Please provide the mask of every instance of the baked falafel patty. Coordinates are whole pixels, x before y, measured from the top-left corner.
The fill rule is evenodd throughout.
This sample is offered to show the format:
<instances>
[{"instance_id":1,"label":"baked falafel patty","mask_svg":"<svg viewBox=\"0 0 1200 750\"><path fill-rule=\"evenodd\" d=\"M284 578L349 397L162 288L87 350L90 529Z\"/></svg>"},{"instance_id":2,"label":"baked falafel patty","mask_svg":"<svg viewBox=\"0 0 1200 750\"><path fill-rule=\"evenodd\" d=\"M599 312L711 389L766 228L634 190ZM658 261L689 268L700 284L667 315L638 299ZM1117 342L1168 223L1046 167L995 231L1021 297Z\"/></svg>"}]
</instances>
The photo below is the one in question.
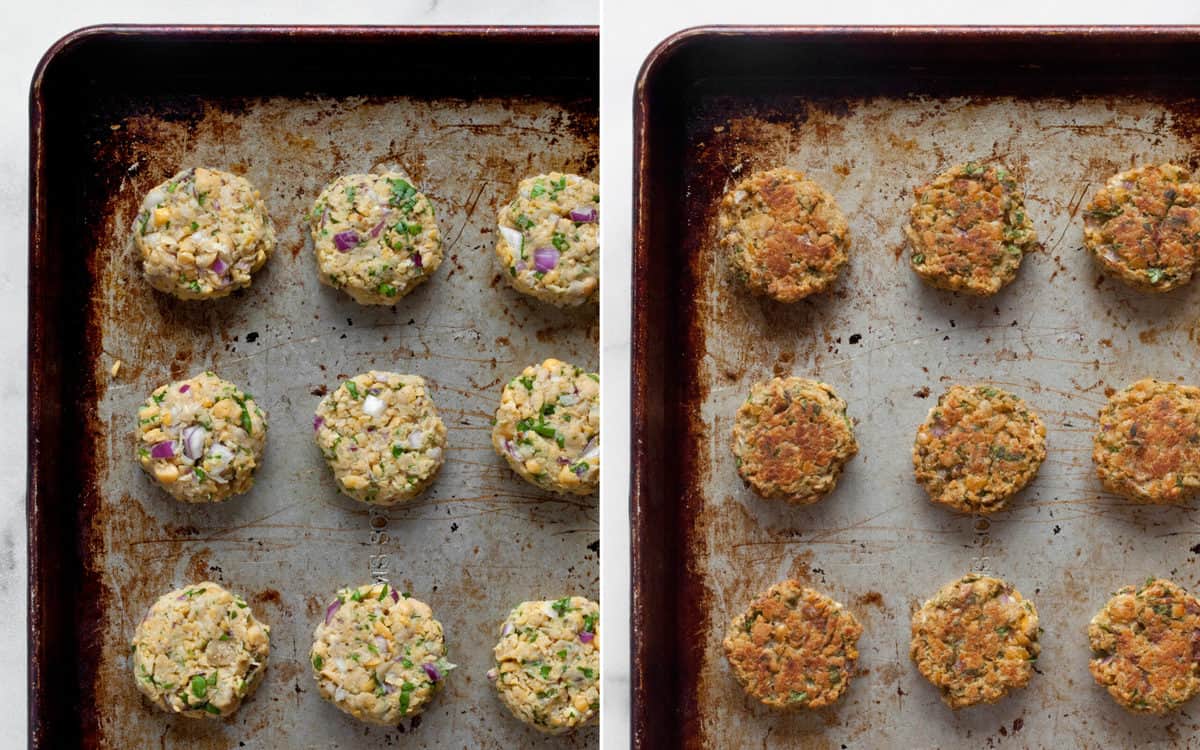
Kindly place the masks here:
<instances>
[{"instance_id":1,"label":"baked falafel patty","mask_svg":"<svg viewBox=\"0 0 1200 750\"><path fill-rule=\"evenodd\" d=\"M1008 169L1000 165L968 162L951 168L928 183L914 189L915 202L910 209L910 222L903 228L911 246L910 267L923 279L934 287L982 296L994 294L1014 279L1025 254L1037 248L1037 235L1025 209L1022 192Z\"/></svg>"},{"instance_id":2,"label":"baked falafel patty","mask_svg":"<svg viewBox=\"0 0 1200 750\"><path fill-rule=\"evenodd\" d=\"M854 676L858 642L862 629L856 618L836 601L793 580L786 580L772 586L752 601L748 609L730 623L723 642L724 650L736 678L748 694L776 709L821 708L834 704L847 689L850 679Z\"/></svg>"},{"instance_id":3,"label":"baked falafel patty","mask_svg":"<svg viewBox=\"0 0 1200 750\"><path fill-rule=\"evenodd\" d=\"M599 375L549 357L539 365L530 366L504 386L491 438L495 451L505 458L512 470L531 484L554 492L588 495L598 492L600 457L600 428Z\"/></svg>"},{"instance_id":4,"label":"baked falafel patty","mask_svg":"<svg viewBox=\"0 0 1200 750\"><path fill-rule=\"evenodd\" d=\"M755 383L737 413L733 430L732 450L739 474L745 483L759 495L801 505L815 503L833 490L846 462L858 452L846 404L828 384L793 376L775 378Z\"/></svg>"},{"instance_id":5,"label":"baked falafel patty","mask_svg":"<svg viewBox=\"0 0 1200 750\"><path fill-rule=\"evenodd\" d=\"M1093 459L1098 475L1106 488L1135 502L1154 504L1172 504L1184 502L1200 488L1200 388L1150 379L1143 379L1112 395L1099 415L1099 427L1094 437Z\"/></svg>"},{"instance_id":6,"label":"baked falafel patty","mask_svg":"<svg viewBox=\"0 0 1200 750\"><path fill-rule=\"evenodd\" d=\"M1104 271L1136 289L1148 292L1166 292L1188 283L1200 261L1200 183L1194 182L1184 167L1165 163L1138 168L1111 176L1084 212L1084 242Z\"/></svg>"},{"instance_id":7,"label":"baked falafel patty","mask_svg":"<svg viewBox=\"0 0 1200 750\"><path fill-rule=\"evenodd\" d=\"M310 661L321 696L355 718L373 724L394 726L402 719L420 714L441 689L447 674L457 666L448 661L442 624L434 618L430 606L397 591L386 582L339 590L314 632Z\"/></svg>"},{"instance_id":8,"label":"baked falafel patty","mask_svg":"<svg viewBox=\"0 0 1200 750\"><path fill-rule=\"evenodd\" d=\"M380 505L391 505L415 498L432 483L443 463L447 432L422 377L383 371L370 371L346 380L321 400L314 418L314 437L343 494L362 502Z\"/></svg>"},{"instance_id":9,"label":"baked falafel patty","mask_svg":"<svg viewBox=\"0 0 1200 750\"><path fill-rule=\"evenodd\" d=\"M430 277L440 265L443 256L442 241L432 204L401 172L388 172L381 174L353 174L339 177L322 191L308 214L321 283L346 292L360 304L392 305Z\"/></svg>"},{"instance_id":10,"label":"baked falafel patty","mask_svg":"<svg viewBox=\"0 0 1200 750\"><path fill-rule=\"evenodd\" d=\"M721 247L726 254L735 276L752 292L786 303L796 302L812 294L824 291L833 285L848 259L849 231L846 218L830 194L799 171L782 167L753 173L735 184L722 198L718 220Z\"/></svg>"},{"instance_id":11,"label":"baked falafel patty","mask_svg":"<svg viewBox=\"0 0 1200 750\"><path fill-rule=\"evenodd\" d=\"M1200 692L1200 600L1169 580L1150 578L1141 587L1129 586L1119 589L1090 622L1088 632L1092 653L1090 670L1097 683L1106 688L1113 699L1130 711L1141 713L1164 714L1177 708Z\"/></svg>"},{"instance_id":12,"label":"baked falafel patty","mask_svg":"<svg viewBox=\"0 0 1200 750\"><path fill-rule=\"evenodd\" d=\"M494 684L502 701L516 718L542 732L549 734L562 734L596 722L599 711L600 690L599 669L599 604L578 595L555 600L523 602L511 610L502 627L500 640L494 648L494 666L486 675Z\"/></svg>"},{"instance_id":13,"label":"baked falafel patty","mask_svg":"<svg viewBox=\"0 0 1200 750\"><path fill-rule=\"evenodd\" d=\"M266 416L250 395L209 371L188 379L156 388L138 411L139 465L164 490L180 501L191 503L220 502L252 489L255 471L262 462L267 434Z\"/></svg>"},{"instance_id":14,"label":"baked falafel patty","mask_svg":"<svg viewBox=\"0 0 1200 750\"><path fill-rule=\"evenodd\" d=\"M133 225L133 238L142 258L144 275L152 287L182 299L207 299L225 296L252 283L252 275L266 263L275 248L275 229L261 194L245 178L219 170L197 167L183 170L150 191L144 199Z\"/></svg>"},{"instance_id":15,"label":"baked falafel patty","mask_svg":"<svg viewBox=\"0 0 1200 750\"><path fill-rule=\"evenodd\" d=\"M1036 475L1046 455L1045 427L1041 419L1019 398L991 385L982 384L973 386L953 385L942 395L918 430L912 452L916 480L926 489L931 500L962 512L990 513L1003 509L1009 498L1025 487Z\"/></svg>"},{"instance_id":16,"label":"baked falafel patty","mask_svg":"<svg viewBox=\"0 0 1200 750\"><path fill-rule=\"evenodd\" d=\"M1010 584L998 579L977 574L969 574L944 586L913 615L910 655L922 675L941 691L943 701L953 709L998 701L1011 691L1025 686L1031 678L1035 661L1040 653L1038 615L1032 602L1024 599Z\"/></svg>"},{"instance_id":17,"label":"baked falafel patty","mask_svg":"<svg viewBox=\"0 0 1200 750\"><path fill-rule=\"evenodd\" d=\"M137 628L131 643L131 663L138 689L163 710L195 718L209 718L229 716L236 711L244 699L256 689L265 671L269 654L269 627L256 620L245 600L212 582L204 582L173 591L159 598L151 607Z\"/></svg>"},{"instance_id":18,"label":"baked falafel patty","mask_svg":"<svg viewBox=\"0 0 1200 750\"><path fill-rule=\"evenodd\" d=\"M516 198L498 212L498 234L495 251L507 279L518 291L561 307L575 306L599 300L599 186L591 180L576 175L553 172L523 179L518 187Z\"/></svg>"}]
</instances>

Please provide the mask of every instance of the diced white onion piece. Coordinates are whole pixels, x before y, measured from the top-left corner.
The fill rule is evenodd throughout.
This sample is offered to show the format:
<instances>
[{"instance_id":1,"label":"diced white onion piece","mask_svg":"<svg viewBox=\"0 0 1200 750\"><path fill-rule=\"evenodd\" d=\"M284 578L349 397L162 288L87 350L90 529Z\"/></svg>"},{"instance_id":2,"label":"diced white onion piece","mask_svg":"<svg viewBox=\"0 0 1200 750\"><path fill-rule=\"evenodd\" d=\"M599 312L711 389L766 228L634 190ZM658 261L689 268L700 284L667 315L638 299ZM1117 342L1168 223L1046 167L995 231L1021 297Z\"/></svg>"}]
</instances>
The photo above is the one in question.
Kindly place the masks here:
<instances>
[{"instance_id":1,"label":"diced white onion piece","mask_svg":"<svg viewBox=\"0 0 1200 750\"><path fill-rule=\"evenodd\" d=\"M368 394L365 398L363 404L363 410L368 416L376 417L383 413L386 406L383 400L372 394Z\"/></svg>"},{"instance_id":2,"label":"diced white onion piece","mask_svg":"<svg viewBox=\"0 0 1200 750\"><path fill-rule=\"evenodd\" d=\"M421 448L425 434L420 430L416 430L410 434L408 441L408 445L410 448L415 450Z\"/></svg>"},{"instance_id":3,"label":"diced white onion piece","mask_svg":"<svg viewBox=\"0 0 1200 750\"><path fill-rule=\"evenodd\" d=\"M519 255L522 251L524 242L524 235L520 232L512 228L500 225L499 230L505 240Z\"/></svg>"}]
</instances>

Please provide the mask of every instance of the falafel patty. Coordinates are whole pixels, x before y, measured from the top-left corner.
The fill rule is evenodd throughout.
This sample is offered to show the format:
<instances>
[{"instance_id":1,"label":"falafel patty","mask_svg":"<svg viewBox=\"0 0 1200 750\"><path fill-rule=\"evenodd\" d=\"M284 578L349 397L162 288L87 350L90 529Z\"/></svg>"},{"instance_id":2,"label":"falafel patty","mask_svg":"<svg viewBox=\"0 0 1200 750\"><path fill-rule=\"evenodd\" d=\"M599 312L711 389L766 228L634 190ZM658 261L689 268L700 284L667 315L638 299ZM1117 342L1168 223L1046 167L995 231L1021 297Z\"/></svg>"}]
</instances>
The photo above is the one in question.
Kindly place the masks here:
<instances>
[{"instance_id":1,"label":"falafel patty","mask_svg":"<svg viewBox=\"0 0 1200 750\"><path fill-rule=\"evenodd\" d=\"M441 689L447 674L456 666L448 661L442 626L428 605L399 592L385 582L339 590L314 632L310 661L322 697L358 720L392 727L402 719L420 714Z\"/></svg>"},{"instance_id":2,"label":"falafel patty","mask_svg":"<svg viewBox=\"0 0 1200 750\"><path fill-rule=\"evenodd\" d=\"M599 669L599 604L579 596L570 596L555 600L523 602L511 610L502 627L500 640L493 650L495 665L486 675L494 684L502 701L516 718L546 734L562 734L596 722L599 711L600 690Z\"/></svg>"},{"instance_id":3,"label":"falafel patty","mask_svg":"<svg viewBox=\"0 0 1200 750\"><path fill-rule=\"evenodd\" d=\"M848 260L849 230L846 218L830 194L799 171L782 167L750 174L726 192L721 202L718 220L721 247L726 254L734 274L752 292L786 303L792 303L831 287Z\"/></svg>"},{"instance_id":4,"label":"falafel patty","mask_svg":"<svg viewBox=\"0 0 1200 750\"><path fill-rule=\"evenodd\" d=\"M990 513L1003 509L1009 498L1025 487L1036 475L1046 455L1045 427L1040 417L1019 398L991 385L951 386L939 399L917 432L912 454L916 479L927 491L931 500L962 512Z\"/></svg>"},{"instance_id":5,"label":"falafel patty","mask_svg":"<svg viewBox=\"0 0 1200 750\"><path fill-rule=\"evenodd\" d=\"M1011 691L1025 686L1032 677L1034 664L1040 652L1038 614L1032 602L1024 599L1011 585L999 579L978 574L969 574L944 586L913 615L910 655L922 675L941 691L943 701L953 709L998 701Z\"/></svg>"},{"instance_id":6,"label":"falafel patty","mask_svg":"<svg viewBox=\"0 0 1200 750\"><path fill-rule=\"evenodd\" d=\"M275 229L265 203L257 189L242 177L218 170L197 167L183 170L151 190L144 199L133 225L133 239L142 259L144 275L152 287L182 299L208 299L222 297L251 284L253 274L265 264L273 252L276 240Z\"/></svg>"},{"instance_id":7,"label":"falafel patty","mask_svg":"<svg viewBox=\"0 0 1200 750\"><path fill-rule=\"evenodd\" d=\"M492 434L492 443L497 454L504 457L513 471L532 484L554 492L587 495L596 493L599 487L600 429L599 375L549 357L540 364L528 367L504 386Z\"/></svg>"},{"instance_id":8,"label":"falafel patty","mask_svg":"<svg viewBox=\"0 0 1200 750\"><path fill-rule=\"evenodd\" d=\"M207 581L173 591L159 598L151 607L137 628L131 643L131 663L138 689L163 710L195 718L212 718L232 715L261 681L268 661L270 628L256 620L245 600L214 583Z\"/></svg>"},{"instance_id":9,"label":"falafel patty","mask_svg":"<svg viewBox=\"0 0 1200 750\"><path fill-rule=\"evenodd\" d=\"M360 304L392 305L430 277L440 265L443 253L442 240L431 202L401 172L388 172L380 174L353 174L339 177L322 191L308 215L321 282L336 289L342 289Z\"/></svg>"},{"instance_id":10,"label":"falafel patty","mask_svg":"<svg viewBox=\"0 0 1200 750\"><path fill-rule=\"evenodd\" d=\"M857 445L845 403L828 384L793 376L773 378L753 384L746 400L738 410L733 430L732 450L739 474L746 484L762 497L778 499L801 505L815 503L833 490L846 462L857 453Z\"/></svg>"},{"instance_id":11,"label":"falafel patty","mask_svg":"<svg viewBox=\"0 0 1200 750\"><path fill-rule=\"evenodd\" d=\"M1129 586L1119 589L1090 622L1088 632L1092 653L1090 670L1097 683L1106 688L1114 700L1129 710L1138 713L1164 714L1177 708L1200 692L1200 600L1169 580L1150 578L1141 587Z\"/></svg>"},{"instance_id":12,"label":"falafel patty","mask_svg":"<svg viewBox=\"0 0 1200 750\"><path fill-rule=\"evenodd\" d=\"M1135 502L1154 504L1183 503L1200 489L1200 388L1152 379L1143 379L1112 395L1099 415L1099 427L1094 437L1093 459L1098 475L1106 488Z\"/></svg>"},{"instance_id":13,"label":"falafel patty","mask_svg":"<svg viewBox=\"0 0 1200 750\"><path fill-rule=\"evenodd\" d=\"M772 586L752 601L748 609L730 623L723 642L725 653L735 676L747 693L769 706L779 709L822 708L833 704L842 696L854 674L858 654L857 645L862 629L856 618L836 601L793 580L786 580Z\"/></svg>"},{"instance_id":14,"label":"falafel patty","mask_svg":"<svg viewBox=\"0 0 1200 750\"><path fill-rule=\"evenodd\" d=\"M914 189L915 202L910 209L910 222L903 228L911 246L910 267L923 279L934 287L981 296L993 295L1014 279L1025 254L1037 248L1037 235L1025 209L1023 195L1011 172L1001 165L968 162L950 168L929 183Z\"/></svg>"},{"instance_id":15,"label":"falafel patty","mask_svg":"<svg viewBox=\"0 0 1200 750\"><path fill-rule=\"evenodd\" d=\"M1191 180L1186 168L1169 163L1138 168L1117 174L1109 179L1084 212L1084 242L1104 271L1136 289L1148 292L1166 292L1188 283L1200 261L1200 184Z\"/></svg>"},{"instance_id":16,"label":"falafel patty","mask_svg":"<svg viewBox=\"0 0 1200 750\"><path fill-rule=\"evenodd\" d=\"M552 172L523 179L518 186L516 199L500 209L498 216L498 234L495 251L508 280L518 291L561 307L575 306L599 300L599 184L577 175Z\"/></svg>"},{"instance_id":17,"label":"falafel patty","mask_svg":"<svg viewBox=\"0 0 1200 750\"><path fill-rule=\"evenodd\" d=\"M432 483L443 463L447 432L422 377L383 371L370 371L346 380L321 400L314 418L314 437L336 479L339 489L349 497L370 504L391 505L415 498Z\"/></svg>"},{"instance_id":18,"label":"falafel patty","mask_svg":"<svg viewBox=\"0 0 1200 750\"><path fill-rule=\"evenodd\" d=\"M138 411L139 465L160 487L178 500L190 503L220 502L252 489L255 471L262 462L267 433L266 417L252 396L210 372L156 388Z\"/></svg>"}]
</instances>

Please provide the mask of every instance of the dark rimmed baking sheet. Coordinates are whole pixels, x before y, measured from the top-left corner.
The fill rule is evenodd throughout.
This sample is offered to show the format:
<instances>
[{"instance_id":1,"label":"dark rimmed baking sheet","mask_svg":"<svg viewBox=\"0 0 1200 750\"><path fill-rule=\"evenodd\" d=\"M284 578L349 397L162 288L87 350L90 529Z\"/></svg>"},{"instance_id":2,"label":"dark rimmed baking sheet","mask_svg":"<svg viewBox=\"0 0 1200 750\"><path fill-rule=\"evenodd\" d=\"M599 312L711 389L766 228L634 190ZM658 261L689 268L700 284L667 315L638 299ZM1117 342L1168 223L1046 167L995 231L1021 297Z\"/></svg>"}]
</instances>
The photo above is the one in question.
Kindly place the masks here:
<instances>
[{"instance_id":1,"label":"dark rimmed baking sheet","mask_svg":"<svg viewBox=\"0 0 1200 750\"><path fill-rule=\"evenodd\" d=\"M596 177L598 166L598 31L590 28L121 28L86 29L52 48L35 79L32 94L32 175L30 379L30 733L32 747L342 748L368 745L436 748L589 747L599 744L595 728L567 738L545 738L512 719L485 678L500 623L510 607L525 599L598 594L598 510L595 498L561 498L541 493L514 476L490 447L490 426L502 385L526 365L551 356L598 368L596 309L564 312L521 296L504 283L492 250L496 211L525 175L560 169ZM428 711L394 729L368 728L320 700L307 663L312 630L336 588L366 582L379 575L430 604L445 627L451 658L459 667ZM245 174L264 194L280 235L275 255L249 289L213 303L181 303L148 289L126 239L143 193L182 167L195 163ZM128 637L153 599L178 585L209 578L243 594L272 630L272 653L265 683L231 720L206 722L168 716L143 702L127 667ZM431 198L445 239L446 260L432 280L391 308L366 308L318 283L304 215L322 186L339 174L401 165ZM430 491L417 501L388 510L370 509L341 496L311 439L311 417L323 389L367 369L394 369L427 377L449 433L446 465ZM250 390L269 415L266 459L252 492L217 507L182 506L150 485L135 463L132 415L151 388L209 367Z\"/></svg>"},{"instance_id":2,"label":"dark rimmed baking sheet","mask_svg":"<svg viewBox=\"0 0 1200 750\"><path fill-rule=\"evenodd\" d=\"M647 61L636 92L633 368L633 728L636 747L1102 747L1195 744L1197 706L1160 719L1129 716L1089 677L1086 623L1114 589L1156 573L1200 590L1200 534L1194 508L1138 508L1103 491L1092 471L1089 439L1107 390L1148 375L1196 383L1200 336L1200 283L1161 298L1141 295L1102 277L1081 247L1080 207L1107 176L1131 165L1172 160L1200 168L1200 29L967 29L716 28L686 31L662 44ZM790 306L765 302L732 286L714 247L715 207L726 185L740 174L777 165L797 167L831 190L851 221L851 262L834 292ZM901 230L915 183L968 159L1004 160L1018 176L1045 249L1027 258L1015 283L994 298L978 299L930 290L906 267ZM930 504L911 476L910 450L916 426L949 382L992 380L1026 398L1047 422L1050 454L1034 484L1007 511L988 518L956 515ZM844 602L864 623L859 675L838 707L814 713L773 714L745 696L730 674L720 645L726 624L758 591L792 575ZM1039 669L1029 687L998 704L952 713L911 664L908 653L910 612L944 583L971 569L1000 575L1037 603L1045 631ZM861 448L832 496L812 508L794 508L756 498L739 482L728 447L733 415L753 380L791 372L831 382L848 401Z\"/></svg>"}]
</instances>

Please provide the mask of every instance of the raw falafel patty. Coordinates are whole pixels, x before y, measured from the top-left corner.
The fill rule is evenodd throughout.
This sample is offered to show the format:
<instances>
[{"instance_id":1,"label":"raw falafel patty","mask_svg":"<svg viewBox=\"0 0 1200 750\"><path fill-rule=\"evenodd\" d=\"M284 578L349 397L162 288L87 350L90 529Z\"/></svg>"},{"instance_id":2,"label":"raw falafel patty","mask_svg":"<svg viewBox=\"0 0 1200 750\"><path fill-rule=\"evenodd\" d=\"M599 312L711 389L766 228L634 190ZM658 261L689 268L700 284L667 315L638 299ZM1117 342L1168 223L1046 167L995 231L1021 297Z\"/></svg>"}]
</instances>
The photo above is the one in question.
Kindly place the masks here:
<instances>
[{"instance_id":1,"label":"raw falafel patty","mask_svg":"<svg viewBox=\"0 0 1200 750\"><path fill-rule=\"evenodd\" d=\"M164 710L196 718L227 717L236 711L244 698L256 689L265 671L269 654L269 627L256 620L244 599L211 582L204 582L170 592L157 600L138 626L131 643L131 661L137 686L149 699Z\"/></svg>"},{"instance_id":2,"label":"raw falafel patty","mask_svg":"<svg viewBox=\"0 0 1200 750\"><path fill-rule=\"evenodd\" d=\"M456 666L448 661L442 625L435 619L429 606L395 590L385 583L340 589L315 630L310 660L321 696L357 719L375 724L395 726L402 719L420 714L441 689L446 675Z\"/></svg>"},{"instance_id":3,"label":"raw falafel patty","mask_svg":"<svg viewBox=\"0 0 1200 750\"><path fill-rule=\"evenodd\" d=\"M154 288L183 299L207 299L225 296L252 283L251 275L266 263L275 248L275 229L261 194L245 178L222 171L198 167L183 170L148 193L134 221L133 239L141 255L145 277Z\"/></svg>"},{"instance_id":4,"label":"raw falafel patty","mask_svg":"<svg viewBox=\"0 0 1200 750\"><path fill-rule=\"evenodd\" d=\"M1004 166L969 162L951 168L927 184L914 189L915 201L910 210L910 223L904 227L911 247L910 264L915 272L934 287L982 296L994 294L1014 279L1024 255L1037 247L1037 235L1024 207L1023 196L1013 176Z\"/></svg>"},{"instance_id":5,"label":"raw falafel patty","mask_svg":"<svg viewBox=\"0 0 1200 750\"><path fill-rule=\"evenodd\" d=\"M941 691L943 701L953 709L998 701L1012 690L1024 687L1032 676L1035 662L1040 652L1038 615L1032 602L1024 599L1010 584L998 579L977 574L970 574L942 588L912 616L911 657L922 675Z\"/></svg>"},{"instance_id":6,"label":"raw falafel patty","mask_svg":"<svg viewBox=\"0 0 1200 750\"><path fill-rule=\"evenodd\" d=\"M360 304L392 305L432 275L442 261L442 240L431 203L402 173L389 172L381 174L353 174L340 177L324 189L312 207L309 218L321 282L336 289L342 289Z\"/></svg>"},{"instance_id":7,"label":"raw falafel patty","mask_svg":"<svg viewBox=\"0 0 1200 750\"><path fill-rule=\"evenodd\" d=\"M219 502L247 491L253 486L255 471L262 461L267 429L265 415L250 395L211 372L206 372L192 378L158 387L138 411L139 461L142 468L162 488L178 500L191 503Z\"/></svg>"},{"instance_id":8,"label":"raw falafel patty","mask_svg":"<svg viewBox=\"0 0 1200 750\"><path fill-rule=\"evenodd\" d=\"M1119 589L1089 624L1088 633L1092 654L1090 669L1097 683L1105 687L1114 700L1132 712L1164 714L1177 708L1200 692L1200 600L1170 581L1150 578L1140 587L1129 586Z\"/></svg>"},{"instance_id":9,"label":"raw falafel patty","mask_svg":"<svg viewBox=\"0 0 1200 750\"><path fill-rule=\"evenodd\" d=\"M316 442L332 471L340 490L348 496L370 504L391 505L414 498L430 485L443 464L447 432L421 376L369 370L345 381L319 403L313 423Z\"/></svg>"},{"instance_id":10,"label":"raw falafel patty","mask_svg":"<svg viewBox=\"0 0 1200 750\"><path fill-rule=\"evenodd\" d=\"M1200 183L1191 181L1187 169L1167 162L1158 166L1147 166L1113 175L1084 212L1084 242L1105 271L1133 288L1149 292L1166 292L1189 282L1200 259Z\"/></svg>"},{"instance_id":11,"label":"raw falafel patty","mask_svg":"<svg viewBox=\"0 0 1200 750\"><path fill-rule=\"evenodd\" d=\"M1099 416L1099 427L1094 437L1093 459L1099 476L1106 488L1135 502L1155 504L1183 503L1200 488L1200 388L1150 379L1143 379L1112 395Z\"/></svg>"},{"instance_id":12,"label":"raw falafel patty","mask_svg":"<svg viewBox=\"0 0 1200 750\"><path fill-rule=\"evenodd\" d=\"M598 490L600 457L599 376L550 357L539 365L528 367L504 387L492 434L493 446L515 472L534 485L554 492L584 495L594 494Z\"/></svg>"},{"instance_id":13,"label":"raw falafel patty","mask_svg":"<svg viewBox=\"0 0 1200 750\"><path fill-rule=\"evenodd\" d=\"M599 187L595 182L576 175L554 172L521 180L516 199L498 211L499 232L495 249L506 278L518 291L561 307L575 306L598 299L599 277Z\"/></svg>"},{"instance_id":14,"label":"raw falafel patty","mask_svg":"<svg viewBox=\"0 0 1200 750\"><path fill-rule=\"evenodd\" d=\"M824 291L834 283L848 259L849 232L847 221L831 195L800 172L785 167L753 173L733 186L723 197L718 220L721 246L727 255L735 276L752 292L786 303L796 302L812 294Z\"/></svg>"},{"instance_id":15,"label":"raw falafel patty","mask_svg":"<svg viewBox=\"0 0 1200 750\"><path fill-rule=\"evenodd\" d=\"M599 711L599 605L583 597L572 596L556 600L522 602L511 611L503 624L500 640L494 649L495 666L488 673L488 679L494 682L500 698L516 718L540 731L550 734L561 734L595 722Z\"/></svg>"},{"instance_id":16,"label":"raw falafel patty","mask_svg":"<svg viewBox=\"0 0 1200 750\"><path fill-rule=\"evenodd\" d=\"M738 410L733 431L732 449L741 479L759 495L801 505L814 503L833 490L846 462L858 452L846 404L829 385L797 377L776 378L753 384L747 399Z\"/></svg>"},{"instance_id":17,"label":"raw falafel patty","mask_svg":"<svg viewBox=\"0 0 1200 750\"><path fill-rule=\"evenodd\" d=\"M793 580L786 580L772 586L753 601L748 609L731 622L723 643L726 656L738 681L749 694L771 707L782 709L826 707L836 702L846 690L853 675L858 654L857 645L862 629L856 618L836 601Z\"/></svg>"},{"instance_id":18,"label":"raw falafel patty","mask_svg":"<svg viewBox=\"0 0 1200 750\"><path fill-rule=\"evenodd\" d=\"M927 491L931 500L963 512L990 513L1004 508L1008 499L1026 486L1036 475L1046 455L1044 424L1038 415L1028 408L1022 399L987 384L968 387L955 384L943 394L918 430L912 453L916 479Z\"/></svg>"}]
</instances>

